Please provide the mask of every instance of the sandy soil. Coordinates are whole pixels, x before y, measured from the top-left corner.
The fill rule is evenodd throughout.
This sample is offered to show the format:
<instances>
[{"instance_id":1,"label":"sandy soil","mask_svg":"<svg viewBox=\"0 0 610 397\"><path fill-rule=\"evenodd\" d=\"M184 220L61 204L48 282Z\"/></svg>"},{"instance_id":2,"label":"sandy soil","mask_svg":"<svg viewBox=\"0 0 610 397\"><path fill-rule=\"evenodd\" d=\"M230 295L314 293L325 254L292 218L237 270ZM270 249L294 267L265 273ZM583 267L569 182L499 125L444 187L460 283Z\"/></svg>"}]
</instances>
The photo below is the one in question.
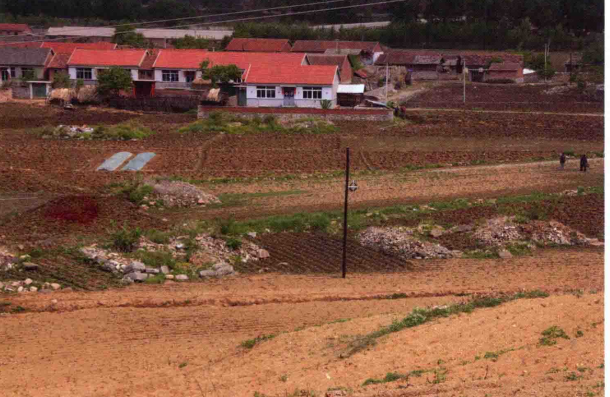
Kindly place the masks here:
<instances>
[{"instance_id":1,"label":"sandy soil","mask_svg":"<svg viewBox=\"0 0 610 397\"><path fill-rule=\"evenodd\" d=\"M318 396L332 386L348 387L364 395L373 395L380 386L360 388L365 379L383 377L386 373L445 367L448 371L442 384L427 384L434 374L409 380L408 396L430 393L437 395L511 395L519 387L524 395L571 395L604 379L598 367L603 361L603 295L594 291L603 291L603 251L556 251L550 250L531 257L508 260L466 260L430 261L421 271L384 275L351 275L347 278L266 275L234 278L199 284L144 286L101 292L21 295L12 299L12 305L19 305L32 312L0 316L0 336L4 342L0 348L0 389L8 396L251 396L255 391L281 396L298 388L318 391ZM372 349L344 359L339 358L350 340L405 316L414 308L464 301L463 293L496 293L538 288L560 294L551 298L512 302L495 309L479 309L472 314L448 318L385 337ZM572 338L550 347L536 347L541 331L553 325L561 326ZM245 340L267 334L279 334L275 339L261 343L250 350L239 346ZM495 361L474 359L487 351L514 349ZM382 297L395 293L407 293L407 299L387 300ZM566 384L565 376L573 371L584 378ZM580 298L563 293L579 288L585 292ZM388 389L407 385L403 382L387 384ZM547 374L551 367L569 371ZM578 327L585 335L581 338L573 338ZM591 368L580 373L575 365ZM314 327L346 319L350 321Z\"/></svg>"}]
</instances>

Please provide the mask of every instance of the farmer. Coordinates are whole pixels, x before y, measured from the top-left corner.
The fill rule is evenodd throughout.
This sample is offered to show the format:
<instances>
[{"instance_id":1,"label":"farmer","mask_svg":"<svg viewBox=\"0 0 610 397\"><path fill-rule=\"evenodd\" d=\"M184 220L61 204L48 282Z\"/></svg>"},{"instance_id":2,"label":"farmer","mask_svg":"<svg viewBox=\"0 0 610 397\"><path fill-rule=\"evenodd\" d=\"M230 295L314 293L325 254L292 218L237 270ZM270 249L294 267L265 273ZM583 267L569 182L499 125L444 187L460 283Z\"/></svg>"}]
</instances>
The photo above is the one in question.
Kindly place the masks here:
<instances>
[{"instance_id":1,"label":"farmer","mask_svg":"<svg viewBox=\"0 0 610 397\"><path fill-rule=\"evenodd\" d=\"M580 171L582 171L586 172L589 165L588 164L588 160L586 154L583 154L580 159Z\"/></svg>"},{"instance_id":2,"label":"farmer","mask_svg":"<svg viewBox=\"0 0 610 397\"><path fill-rule=\"evenodd\" d=\"M562 169L563 171L566 162L566 158L565 153L562 152L559 159L560 163L560 169Z\"/></svg>"}]
</instances>

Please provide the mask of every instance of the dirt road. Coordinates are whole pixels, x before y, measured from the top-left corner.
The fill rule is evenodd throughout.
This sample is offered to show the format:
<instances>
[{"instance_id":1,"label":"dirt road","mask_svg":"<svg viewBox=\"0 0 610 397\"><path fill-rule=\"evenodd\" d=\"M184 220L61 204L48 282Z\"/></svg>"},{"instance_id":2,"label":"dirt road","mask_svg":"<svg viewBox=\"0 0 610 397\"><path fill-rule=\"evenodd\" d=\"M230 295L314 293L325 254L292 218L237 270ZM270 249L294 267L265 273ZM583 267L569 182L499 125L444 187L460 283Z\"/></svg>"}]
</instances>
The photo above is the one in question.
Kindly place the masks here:
<instances>
[{"instance_id":1,"label":"dirt road","mask_svg":"<svg viewBox=\"0 0 610 397\"><path fill-rule=\"evenodd\" d=\"M579 251L551 250L533 256L505 260L454 260L426 262L430 270L384 275L350 275L345 281L337 277L260 275L186 285L142 286L102 292L21 295L12 299L12 307L20 306L31 312L1 316L0 388L5 396L251 396L256 391L273 395L297 388L315 390L320 394L332 385L357 389L367 377L382 377L386 372L436 367L441 359L450 370L446 384L431 386L421 380L411 380L424 390L446 390L438 395L449 395L454 386L468 391L493 390L497 396L498 385L532 391L557 386L564 391L563 373L552 377L560 380L540 384L544 372L555 366L575 370L576 362L592 369L603 361L602 324L593 330L591 323L603 321L603 296L590 293L603 290L603 251ZM372 350L345 360L338 358L345 342L355 335L370 332L420 307L465 301L464 293L511 292L538 289L560 293L580 289L586 293L581 299L570 295L539 301L516 302L496 309L483 309L470 315L446 319L389 337ZM573 335L579 325L585 337L542 351L535 347L541 331L557 322ZM474 356L489 351L525 346L496 364L487 361L474 363ZM250 350L240 347L242 341L271 333L279 336ZM391 300L380 298L395 293L405 293L408 298ZM592 375L584 374L588 385L600 378L598 369ZM485 363L492 367L485 382L475 380L485 374ZM525 369L532 374L525 379L519 377ZM469 365L459 364L468 359Z\"/></svg>"}]
</instances>

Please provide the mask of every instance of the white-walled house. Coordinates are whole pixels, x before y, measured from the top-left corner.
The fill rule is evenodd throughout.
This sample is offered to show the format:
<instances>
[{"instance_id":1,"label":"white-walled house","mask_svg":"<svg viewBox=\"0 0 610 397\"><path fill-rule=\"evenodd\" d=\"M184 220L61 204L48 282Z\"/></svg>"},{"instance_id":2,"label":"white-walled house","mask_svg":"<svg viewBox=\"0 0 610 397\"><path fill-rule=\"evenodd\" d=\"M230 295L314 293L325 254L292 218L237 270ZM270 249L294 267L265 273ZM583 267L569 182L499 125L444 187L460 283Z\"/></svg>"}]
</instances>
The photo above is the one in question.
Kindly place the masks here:
<instances>
[{"instance_id":1,"label":"white-walled house","mask_svg":"<svg viewBox=\"0 0 610 397\"><path fill-rule=\"evenodd\" d=\"M141 80L140 67L147 55L147 50L95 50L75 49L67 63L70 79L74 81L78 80L82 80L85 85L92 85L97 84L99 73L104 70L114 66L123 68L130 71L132 78L134 82ZM142 80L151 80L146 78L142 78Z\"/></svg>"},{"instance_id":2,"label":"white-walled house","mask_svg":"<svg viewBox=\"0 0 610 397\"><path fill-rule=\"evenodd\" d=\"M272 67L261 65L253 65L245 74L241 90L245 87L246 107L295 107L320 108L323 100L331 101L333 108L337 103L337 93L339 82L338 67L329 65L320 66L316 65L291 67L281 66Z\"/></svg>"}]
</instances>

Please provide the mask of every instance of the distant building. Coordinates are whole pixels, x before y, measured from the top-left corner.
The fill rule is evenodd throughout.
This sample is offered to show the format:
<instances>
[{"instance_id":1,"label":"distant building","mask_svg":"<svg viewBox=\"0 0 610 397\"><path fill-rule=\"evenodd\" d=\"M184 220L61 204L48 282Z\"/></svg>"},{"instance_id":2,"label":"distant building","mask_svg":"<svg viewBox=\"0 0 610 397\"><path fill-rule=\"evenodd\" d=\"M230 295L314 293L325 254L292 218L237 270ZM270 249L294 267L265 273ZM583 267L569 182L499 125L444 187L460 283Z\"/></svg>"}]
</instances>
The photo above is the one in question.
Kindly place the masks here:
<instances>
[{"instance_id":1,"label":"distant building","mask_svg":"<svg viewBox=\"0 0 610 397\"><path fill-rule=\"evenodd\" d=\"M229 51L236 51L259 52L291 52L291 45L287 39L269 39L247 38L233 38L224 50Z\"/></svg>"},{"instance_id":2,"label":"distant building","mask_svg":"<svg viewBox=\"0 0 610 397\"><path fill-rule=\"evenodd\" d=\"M32 31L27 24L14 24L0 23L0 36L10 36L31 35Z\"/></svg>"},{"instance_id":3,"label":"distant building","mask_svg":"<svg viewBox=\"0 0 610 397\"><path fill-rule=\"evenodd\" d=\"M299 40L294 43L292 50L293 52L314 53L326 53L327 50L359 50L364 64L371 65L383 54L384 50L378 42L337 41L307 40Z\"/></svg>"},{"instance_id":4,"label":"distant building","mask_svg":"<svg viewBox=\"0 0 610 397\"><path fill-rule=\"evenodd\" d=\"M502 63L492 63L489 68L486 77L486 81L493 80L511 80L516 83L524 83L524 76L523 67L518 63L512 63L504 62Z\"/></svg>"},{"instance_id":5,"label":"distant building","mask_svg":"<svg viewBox=\"0 0 610 397\"><path fill-rule=\"evenodd\" d=\"M12 85L13 98L46 98L50 88L50 83L47 79L46 68L53 57L54 53L52 49L0 47L0 83L5 83L13 80L17 82Z\"/></svg>"},{"instance_id":6,"label":"distant building","mask_svg":"<svg viewBox=\"0 0 610 397\"><path fill-rule=\"evenodd\" d=\"M156 47L161 48L166 48L172 44L175 40L189 36L215 41L220 41L226 36L231 36L234 30L216 30L194 29L164 29L140 28L135 31L141 34L151 43ZM115 33L115 28L100 27L65 26L63 27L52 27L47 30L46 37L53 39L60 38L83 38L90 42L98 42L103 41L110 42Z\"/></svg>"},{"instance_id":7,"label":"distant building","mask_svg":"<svg viewBox=\"0 0 610 397\"><path fill-rule=\"evenodd\" d=\"M339 67L340 83L343 84L347 84L351 83L353 75L353 71L349 60L347 55L337 55L315 54L307 54L307 61L309 65L335 65Z\"/></svg>"}]
</instances>

